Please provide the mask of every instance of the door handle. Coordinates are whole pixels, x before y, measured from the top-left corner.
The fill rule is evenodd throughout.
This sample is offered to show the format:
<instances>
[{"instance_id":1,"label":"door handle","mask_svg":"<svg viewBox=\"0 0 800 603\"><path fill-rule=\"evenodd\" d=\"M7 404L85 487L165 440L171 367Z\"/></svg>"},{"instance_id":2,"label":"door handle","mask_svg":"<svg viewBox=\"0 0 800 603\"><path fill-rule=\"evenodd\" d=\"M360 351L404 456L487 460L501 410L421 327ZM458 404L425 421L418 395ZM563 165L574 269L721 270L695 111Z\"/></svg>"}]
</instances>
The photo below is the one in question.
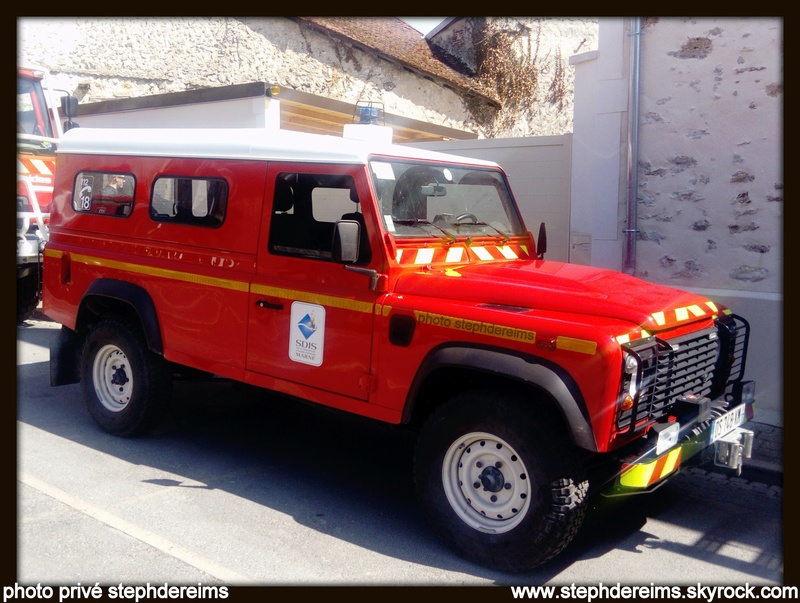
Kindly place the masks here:
<instances>
[{"instance_id":1,"label":"door handle","mask_svg":"<svg viewBox=\"0 0 800 603\"><path fill-rule=\"evenodd\" d=\"M266 300L261 299L256 301L256 305L261 308L271 309L276 310L283 310L283 304L281 303L270 302Z\"/></svg>"}]
</instances>

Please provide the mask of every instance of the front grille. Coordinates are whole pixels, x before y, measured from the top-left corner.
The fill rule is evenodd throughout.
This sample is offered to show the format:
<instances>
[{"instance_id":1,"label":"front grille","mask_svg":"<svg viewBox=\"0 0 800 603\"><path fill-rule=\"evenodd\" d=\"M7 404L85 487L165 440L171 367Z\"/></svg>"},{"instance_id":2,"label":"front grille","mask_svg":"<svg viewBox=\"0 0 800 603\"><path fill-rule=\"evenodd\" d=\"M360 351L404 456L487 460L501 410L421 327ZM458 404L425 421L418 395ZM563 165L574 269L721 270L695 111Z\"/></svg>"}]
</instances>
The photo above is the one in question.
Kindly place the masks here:
<instances>
[{"instance_id":1,"label":"front grille","mask_svg":"<svg viewBox=\"0 0 800 603\"><path fill-rule=\"evenodd\" d=\"M689 394L708 397L714 399L722 395L729 383L740 380L743 376L749 328L745 320L732 315L720 319L714 327L668 340L653 337L626 344L623 349L639 359L639 371L635 377L639 384L632 408L619 412L617 426L621 430L642 425L665 416L679 397Z\"/></svg>"},{"instance_id":2,"label":"front grille","mask_svg":"<svg viewBox=\"0 0 800 603\"><path fill-rule=\"evenodd\" d=\"M726 350L730 357L728 370L719 370L719 383L715 382L715 387L724 388L725 384L739 381L744 377L746 355L749 339L749 324L742 318L736 315L729 315L718 322L720 339L722 343L722 348Z\"/></svg>"}]
</instances>

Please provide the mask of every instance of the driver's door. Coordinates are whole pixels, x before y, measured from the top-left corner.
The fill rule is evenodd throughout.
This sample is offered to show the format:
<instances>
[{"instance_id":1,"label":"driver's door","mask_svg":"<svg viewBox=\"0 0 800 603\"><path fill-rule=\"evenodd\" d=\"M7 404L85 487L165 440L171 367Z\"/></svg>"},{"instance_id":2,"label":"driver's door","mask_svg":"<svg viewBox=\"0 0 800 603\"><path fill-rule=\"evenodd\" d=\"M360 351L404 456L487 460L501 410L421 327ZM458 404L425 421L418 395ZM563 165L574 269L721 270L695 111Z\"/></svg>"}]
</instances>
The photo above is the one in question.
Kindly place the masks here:
<instances>
[{"instance_id":1,"label":"driver's door","mask_svg":"<svg viewBox=\"0 0 800 603\"><path fill-rule=\"evenodd\" d=\"M276 378L284 383L284 390L293 391L288 382L366 401L369 393L374 309L377 294L370 290L368 277L345 269L343 265L333 261L331 253L334 223L345 215L359 211L359 185L367 186L356 166L328 166L293 164L274 164L269 167L256 275L251 287L247 360L247 369Z\"/></svg>"}]
</instances>

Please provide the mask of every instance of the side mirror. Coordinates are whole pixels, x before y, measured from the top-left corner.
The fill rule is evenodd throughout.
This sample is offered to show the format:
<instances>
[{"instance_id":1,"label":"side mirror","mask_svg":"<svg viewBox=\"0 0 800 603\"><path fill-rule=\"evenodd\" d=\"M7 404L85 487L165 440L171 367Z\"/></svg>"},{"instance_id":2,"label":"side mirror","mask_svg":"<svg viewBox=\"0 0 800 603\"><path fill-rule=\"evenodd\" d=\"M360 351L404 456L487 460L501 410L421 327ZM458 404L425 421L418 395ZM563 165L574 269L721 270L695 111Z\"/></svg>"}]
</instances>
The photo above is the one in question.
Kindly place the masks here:
<instances>
[{"instance_id":1,"label":"side mirror","mask_svg":"<svg viewBox=\"0 0 800 603\"><path fill-rule=\"evenodd\" d=\"M335 225L332 252L334 261L341 263L348 264L355 263L358 258L360 239L360 224L353 220L339 220Z\"/></svg>"},{"instance_id":2,"label":"side mirror","mask_svg":"<svg viewBox=\"0 0 800 603\"><path fill-rule=\"evenodd\" d=\"M67 95L60 97L61 113L69 119L62 125L65 132L80 126L72 120L72 117L76 116L78 111L78 98L72 95Z\"/></svg>"},{"instance_id":3,"label":"side mirror","mask_svg":"<svg viewBox=\"0 0 800 603\"><path fill-rule=\"evenodd\" d=\"M539 227L539 231L536 242L536 252L538 260L543 258L547 250L547 240L545 224L546 223L542 222Z\"/></svg>"},{"instance_id":4,"label":"side mirror","mask_svg":"<svg viewBox=\"0 0 800 603\"><path fill-rule=\"evenodd\" d=\"M61 111L64 116L70 118L77 116L78 106L78 100L76 96L70 95L66 95L61 97Z\"/></svg>"}]
</instances>

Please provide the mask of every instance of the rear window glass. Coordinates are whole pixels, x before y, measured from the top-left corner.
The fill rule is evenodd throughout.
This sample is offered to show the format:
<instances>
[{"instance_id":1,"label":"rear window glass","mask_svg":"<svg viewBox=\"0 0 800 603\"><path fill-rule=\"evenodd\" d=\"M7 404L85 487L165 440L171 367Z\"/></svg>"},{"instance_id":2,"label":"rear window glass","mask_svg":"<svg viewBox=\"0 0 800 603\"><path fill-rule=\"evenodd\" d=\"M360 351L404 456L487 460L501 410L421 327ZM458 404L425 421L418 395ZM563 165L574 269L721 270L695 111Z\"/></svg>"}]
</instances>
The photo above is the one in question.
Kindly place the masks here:
<instances>
[{"instance_id":1,"label":"rear window glass","mask_svg":"<svg viewBox=\"0 0 800 603\"><path fill-rule=\"evenodd\" d=\"M73 195L73 208L78 212L123 217L129 216L132 210L136 181L134 175L129 173L115 173L87 171L77 174Z\"/></svg>"},{"instance_id":2,"label":"rear window glass","mask_svg":"<svg viewBox=\"0 0 800 603\"><path fill-rule=\"evenodd\" d=\"M216 227L223 223L226 211L228 194L228 183L222 178L205 178L174 176L161 176L154 181L150 203L150 216L154 221Z\"/></svg>"}]
</instances>

